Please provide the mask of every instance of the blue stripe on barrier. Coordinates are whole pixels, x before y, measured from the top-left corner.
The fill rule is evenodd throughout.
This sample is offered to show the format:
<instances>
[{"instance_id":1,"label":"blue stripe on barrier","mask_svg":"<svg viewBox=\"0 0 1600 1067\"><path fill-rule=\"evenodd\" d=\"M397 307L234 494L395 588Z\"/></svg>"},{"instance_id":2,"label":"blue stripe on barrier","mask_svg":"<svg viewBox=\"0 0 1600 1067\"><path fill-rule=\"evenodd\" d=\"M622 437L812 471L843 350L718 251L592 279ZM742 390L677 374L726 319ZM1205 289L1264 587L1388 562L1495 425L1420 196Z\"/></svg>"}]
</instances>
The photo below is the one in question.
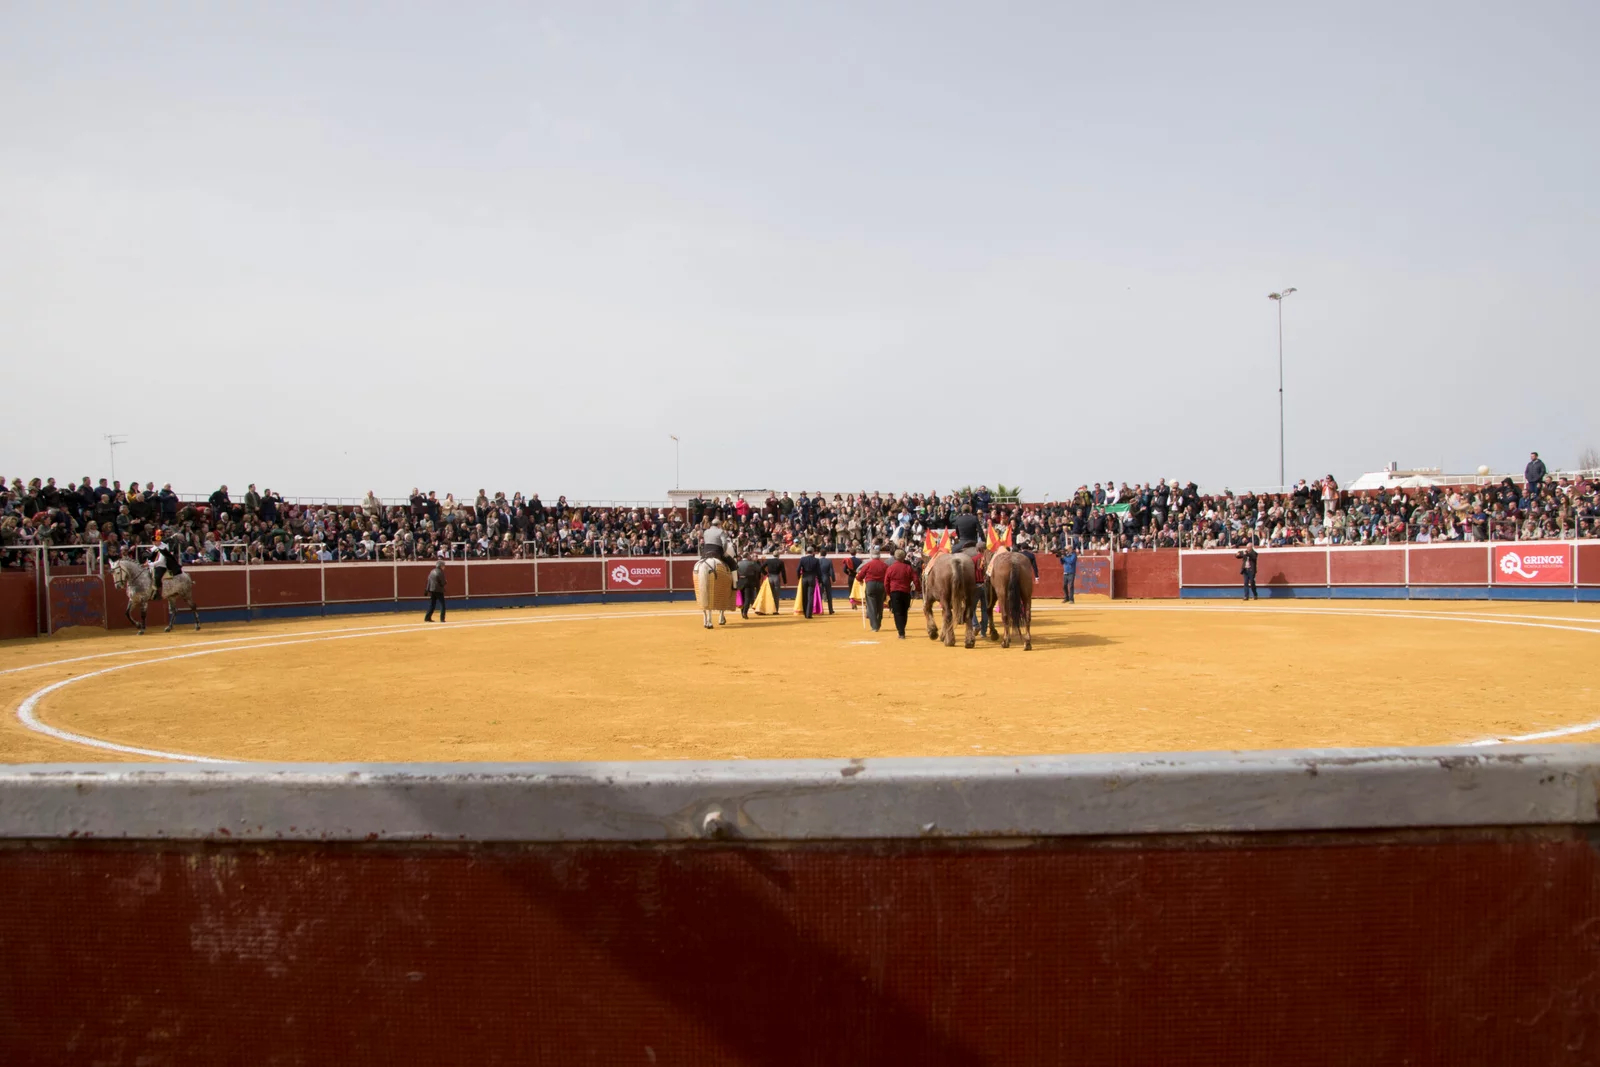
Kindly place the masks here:
<instances>
[{"instance_id":1,"label":"blue stripe on barrier","mask_svg":"<svg viewBox=\"0 0 1600 1067\"><path fill-rule=\"evenodd\" d=\"M1342 586L1329 588L1324 586L1261 586L1258 591L1262 599L1343 599L1486 600L1516 602L1600 602L1600 588L1475 586ZM1242 586L1186 587L1179 591L1183 599L1242 599Z\"/></svg>"},{"instance_id":2,"label":"blue stripe on barrier","mask_svg":"<svg viewBox=\"0 0 1600 1067\"><path fill-rule=\"evenodd\" d=\"M243 608L200 608L202 622L242 622L326 616L424 613L428 603L427 599L405 598L398 600L342 602L326 604L278 605ZM693 602L694 594L690 591L631 592L581 593L448 598L447 608L452 611L557 606L659 602Z\"/></svg>"}]
</instances>

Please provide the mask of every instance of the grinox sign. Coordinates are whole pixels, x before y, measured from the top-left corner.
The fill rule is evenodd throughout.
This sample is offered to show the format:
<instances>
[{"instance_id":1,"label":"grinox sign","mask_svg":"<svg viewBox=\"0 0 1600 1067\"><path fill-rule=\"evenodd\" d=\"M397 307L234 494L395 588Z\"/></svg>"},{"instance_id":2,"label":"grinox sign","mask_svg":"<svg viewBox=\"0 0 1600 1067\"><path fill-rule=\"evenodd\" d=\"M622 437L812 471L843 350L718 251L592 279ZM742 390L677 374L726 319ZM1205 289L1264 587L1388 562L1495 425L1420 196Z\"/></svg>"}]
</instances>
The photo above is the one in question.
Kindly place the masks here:
<instances>
[{"instance_id":1,"label":"grinox sign","mask_svg":"<svg viewBox=\"0 0 1600 1067\"><path fill-rule=\"evenodd\" d=\"M1494 551L1493 580L1496 584L1521 584L1554 585L1571 584L1573 579L1572 555L1573 547L1569 544L1513 544L1496 547Z\"/></svg>"},{"instance_id":2,"label":"grinox sign","mask_svg":"<svg viewBox=\"0 0 1600 1067\"><path fill-rule=\"evenodd\" d=\"M606 591L664 591L668 589L667 562L663 559L641 559L617 559L608 562L605 572Z\"/></svg>"}]
</instances>

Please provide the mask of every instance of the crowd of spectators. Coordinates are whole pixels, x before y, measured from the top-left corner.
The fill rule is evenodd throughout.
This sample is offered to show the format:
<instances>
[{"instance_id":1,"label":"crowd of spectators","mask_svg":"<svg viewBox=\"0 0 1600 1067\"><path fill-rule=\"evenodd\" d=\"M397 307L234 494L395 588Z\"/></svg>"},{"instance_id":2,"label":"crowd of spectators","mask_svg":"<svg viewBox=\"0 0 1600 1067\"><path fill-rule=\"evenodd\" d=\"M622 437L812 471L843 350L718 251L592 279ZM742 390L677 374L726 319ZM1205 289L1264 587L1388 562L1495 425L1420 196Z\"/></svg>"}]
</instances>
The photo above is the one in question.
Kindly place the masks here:
<instances>
[{"instance_id":1,"label":"crowd of spectators","mask_svg":"<svg viewBox=\"0 0 1600 1067\"><path fill-rule=\"evenodd\" d=\"M1332 476L1313 483L1302 480L1289 493L1201 493L1194 482L1100 483L1082 486L1067 500L1032 504L998 499L985 487L941 493L781 493L753 500L744 495L691 500L687 507L604 507L481 490L470 501L414 490L404 503L382 501L369 491L361 505L293 504L252 484L236 499L224 485L206 499L183 499L168 485L83 480L60 486L52 479L0 481L0 565L22 566L37 545L60 549L59 558L73 559L76 545L101 545L108 559L134 553L160 534L186 564L457 558L480 559L617 555L693 555L708 522L716 518L741 550L864 552L891 542L919 546L925 531L950 528L966 506L985 519L1006 524L1040 551L1170 548L1268 547L1589 537L1600 535L1600 487L1587 477L1552 478L1530 463L1528 479L1355 493L1340 489Z\"/></svg>"}]
</instances>

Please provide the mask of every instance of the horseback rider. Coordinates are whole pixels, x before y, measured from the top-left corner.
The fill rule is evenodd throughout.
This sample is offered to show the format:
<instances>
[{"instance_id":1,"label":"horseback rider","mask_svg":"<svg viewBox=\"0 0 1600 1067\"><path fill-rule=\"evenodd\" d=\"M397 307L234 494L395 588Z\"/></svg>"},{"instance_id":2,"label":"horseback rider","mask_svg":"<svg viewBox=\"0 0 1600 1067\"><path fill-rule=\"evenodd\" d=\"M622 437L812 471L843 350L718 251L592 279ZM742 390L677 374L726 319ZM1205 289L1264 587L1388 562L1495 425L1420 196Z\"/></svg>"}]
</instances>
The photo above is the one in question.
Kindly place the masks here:
<instances>
[{"instance_id":1,"label":"horseback rider","mask_svg":"<svg viewBox=\"0 0 1600 1067\"><path fill-rule=\"evenodd\" d=\"M1032 567L1034 576L1037 581L1039 574L1037 560L1029 539L1025 534L1019 534L1016 539L1014 550L1025 556L1029 561Z\"/></svg>"},{"instance_id":2,"label":"horseback rider","mask_svg":"<svg viewBox=\"0 0 1600 1067\"><path fill-rule=\"evenodd\" d=\"M735 562L728 553L729 544L727 535L722 528L720 518L713 518L703 533L699 551L699 558L704 559L709 558L722 560L731 572L735 569Z\"/></svg>"},{"instance_id":3,"label":"horseback rider","mask_svg":"<svg viewBox=\"0 0 1600 1067\"><path fill-rule=\"evenodd\" d=\"M153 597L160 599L163 593L163 578L168 575L175 576L181 572L181 561L179 553L163 542L161 529L156 529L154 536L155 540L150 549L152 555L151 562L153 585Z\"/></svg>"}]
</instances>

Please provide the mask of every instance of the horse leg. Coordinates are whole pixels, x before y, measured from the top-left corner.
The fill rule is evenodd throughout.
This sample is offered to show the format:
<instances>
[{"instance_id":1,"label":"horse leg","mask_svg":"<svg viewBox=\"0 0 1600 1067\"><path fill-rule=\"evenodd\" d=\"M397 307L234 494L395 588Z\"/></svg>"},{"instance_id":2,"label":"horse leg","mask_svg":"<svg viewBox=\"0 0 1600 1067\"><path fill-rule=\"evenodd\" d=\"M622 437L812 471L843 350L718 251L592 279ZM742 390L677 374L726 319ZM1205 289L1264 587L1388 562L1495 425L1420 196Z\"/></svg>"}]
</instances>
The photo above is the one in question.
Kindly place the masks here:
<instances>
[{"instance_id":1,"label":"horse leg","mask_svg":"<svg viewBox=\"0 0 1600 1067\"><path fill-rule=\"evenodd\" d=\"M1007 649L1011 646L1011 637L1013 622L1008 611L1001 619L1000 643L1002 648ZM1005 590L1000 590L995 597L994 611L998 612L1002 610L1002 605L1009 602L1005 595Z\"/></svg>"}]
</instances>

